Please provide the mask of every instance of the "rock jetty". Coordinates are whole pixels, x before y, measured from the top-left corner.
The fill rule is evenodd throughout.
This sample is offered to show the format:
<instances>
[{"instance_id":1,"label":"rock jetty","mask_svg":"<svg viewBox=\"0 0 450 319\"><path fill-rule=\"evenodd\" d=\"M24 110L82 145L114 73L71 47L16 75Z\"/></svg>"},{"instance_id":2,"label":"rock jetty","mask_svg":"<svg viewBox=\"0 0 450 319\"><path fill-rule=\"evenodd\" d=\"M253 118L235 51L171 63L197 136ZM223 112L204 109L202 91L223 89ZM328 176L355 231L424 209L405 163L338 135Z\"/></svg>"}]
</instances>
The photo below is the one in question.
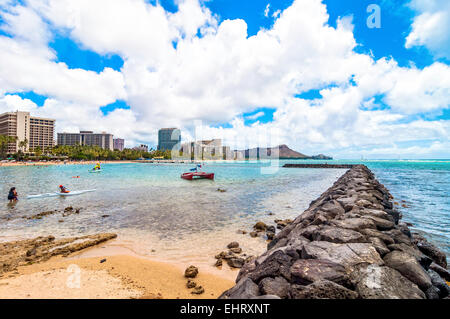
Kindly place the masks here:
<instances>
[{"instance_id":1,"label":"rock jetty","mask_svg":"<svg viewBox=\"0 0 450 319\"><path fill-rule=\"evenodd\" d=\"M448 298L450 290L448 283L450 273L447 269L447 263L445 255L420 235L412 233L406 224L401 222L401 214L394 209L389 191L375 179L374 175L365 165L355 165L336 181L332 187L311 203L308 209L280 231L268 245L268 250L256 259L246 262L240 270L234 287L224 292L219 298L244 299L277 298L300 299L431 299Z\"/></svg>"},{"instance_id":2,"label":"rock jetty","mask_svg":"<svg viewBox=\"0 0 450 319\"><path fill-rule=\"evenodd\" d=\"M284 164L283 167L286 168L324 168L343 169L349 169L354 167L356 165L350 164Z\"/></svg>"}]
</instances>

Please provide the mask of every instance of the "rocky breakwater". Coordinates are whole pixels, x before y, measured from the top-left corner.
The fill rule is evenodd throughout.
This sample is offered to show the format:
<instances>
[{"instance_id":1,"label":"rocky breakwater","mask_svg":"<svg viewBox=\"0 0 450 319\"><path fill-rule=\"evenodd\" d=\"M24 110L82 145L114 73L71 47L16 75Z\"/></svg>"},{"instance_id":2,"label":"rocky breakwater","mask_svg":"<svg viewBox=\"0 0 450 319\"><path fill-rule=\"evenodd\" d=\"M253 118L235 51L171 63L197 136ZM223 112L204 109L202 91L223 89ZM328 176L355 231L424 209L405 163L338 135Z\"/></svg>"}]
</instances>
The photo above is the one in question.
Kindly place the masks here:
<instances>
[{"instance_id":1,"label":"rocky breakwater","mask_svg":"<svg viewBox=\"0 0 450 319\"><path fill-rule=\"evenodd\" d=\"M365 166L359 165L350 169L316 200L312 202L307 210L279 232L269 244L266 252L257 258L245 263L238 275L235 286L222 294L219 298L246 299L250 298L335 299L426 299L449 298L449 274L445 255L420 235L412 233L407 224L400 222L401 216L392 205L392 197L387 189L376 180L372 172Z\"/></svg>"}]
</instances>

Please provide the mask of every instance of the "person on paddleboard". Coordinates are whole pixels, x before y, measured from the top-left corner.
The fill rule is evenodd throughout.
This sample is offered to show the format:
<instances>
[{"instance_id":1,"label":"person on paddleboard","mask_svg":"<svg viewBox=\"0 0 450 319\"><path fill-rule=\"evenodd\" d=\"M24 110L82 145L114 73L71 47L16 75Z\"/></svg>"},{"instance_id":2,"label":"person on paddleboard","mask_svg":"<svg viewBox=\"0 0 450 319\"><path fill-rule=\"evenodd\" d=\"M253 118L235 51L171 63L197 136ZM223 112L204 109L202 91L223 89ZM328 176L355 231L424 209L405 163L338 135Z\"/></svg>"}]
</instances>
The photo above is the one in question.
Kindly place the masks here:
<instances>
[{"instance_id":1,"label":"person on paddleboard","mask_svg":"<svg viewBox=\"0 0 450 319\"><path fill-rule=\"evenodd\" d=\"M18 194L15 187L12 187L9 192L8 197L8 201L9 199L10 203L18 201Z\"/></svg>"},{"instance_id":2,"label":"person on paddleboard","mask_svg":"<svg viewBox=\"0 0 450 319\"><path fill-rule=\"evenodd\" d=\"M66 189L63 185L59 185L60 191L62 193L69 193L70 191Z\"/></svg>"},{"instance_id":3,"label":"person on paddleboard","mask_svg":"<svg viewBox=\"0 0 450 319\"><path fill-rule=\"evenodd\" d=\"M100 170L101 169L100 164L98 161L97 163L93 170Z\"/></svg>"}]
</instances>

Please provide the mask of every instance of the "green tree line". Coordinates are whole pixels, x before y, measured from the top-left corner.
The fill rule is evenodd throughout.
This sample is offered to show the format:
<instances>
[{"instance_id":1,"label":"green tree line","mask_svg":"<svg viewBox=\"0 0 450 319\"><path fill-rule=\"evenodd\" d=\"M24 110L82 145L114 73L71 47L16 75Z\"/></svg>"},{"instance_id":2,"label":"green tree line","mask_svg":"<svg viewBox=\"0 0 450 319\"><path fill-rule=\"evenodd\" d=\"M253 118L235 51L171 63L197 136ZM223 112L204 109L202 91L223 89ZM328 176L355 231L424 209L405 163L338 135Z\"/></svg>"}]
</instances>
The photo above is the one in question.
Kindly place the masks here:
<instances>
[{"instance_id":1,"label":"green tree line","mask_svg":"<svg viewBox=\"0 0 450 319\"><path fill-rule=\"evenodd\" d=\"M22 151L26 148L28 141L21 142L19 146L19 151L15 154L7 154L8 144L13 143L17 140L17 138L3 135L0 135L0 157L3 159L9 157L13 157L18 160L37 159L44 159L48 160L57 157L62 157L74 160L136 160L141 158L150 159L157 157L162 157L165 159L171 159L171 151L151 150L149 152L133 149L124 149L123 151L115 150L113 151L102 148L98 146L85 146L79 145L71 146L59 145L49 149L43 150L38 147L28 152L32 154L26 154Z\"/></svg>"}]
</instances>

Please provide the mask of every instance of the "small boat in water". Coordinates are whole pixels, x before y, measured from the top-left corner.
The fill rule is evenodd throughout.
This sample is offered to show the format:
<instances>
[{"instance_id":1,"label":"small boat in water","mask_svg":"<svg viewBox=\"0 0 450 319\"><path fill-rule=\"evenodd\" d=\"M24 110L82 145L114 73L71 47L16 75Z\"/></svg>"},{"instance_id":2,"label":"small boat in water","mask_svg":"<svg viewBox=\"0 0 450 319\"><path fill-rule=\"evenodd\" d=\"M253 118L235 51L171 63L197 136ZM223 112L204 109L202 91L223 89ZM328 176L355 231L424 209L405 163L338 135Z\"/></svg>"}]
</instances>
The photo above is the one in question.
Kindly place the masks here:
<instances>
[{"instance_id":1,"label":"small boat in water","mask_svg":"<svg viewBox=\"0 0 450 319\"><path fill-rule=\"evenodd\" d=\"M189 172L187 173L183 173L181 176L181 178L188 180L199 179L209 179L213 180L214 178L214 173L198 172Z\"/></svg>"}]
</instances>

